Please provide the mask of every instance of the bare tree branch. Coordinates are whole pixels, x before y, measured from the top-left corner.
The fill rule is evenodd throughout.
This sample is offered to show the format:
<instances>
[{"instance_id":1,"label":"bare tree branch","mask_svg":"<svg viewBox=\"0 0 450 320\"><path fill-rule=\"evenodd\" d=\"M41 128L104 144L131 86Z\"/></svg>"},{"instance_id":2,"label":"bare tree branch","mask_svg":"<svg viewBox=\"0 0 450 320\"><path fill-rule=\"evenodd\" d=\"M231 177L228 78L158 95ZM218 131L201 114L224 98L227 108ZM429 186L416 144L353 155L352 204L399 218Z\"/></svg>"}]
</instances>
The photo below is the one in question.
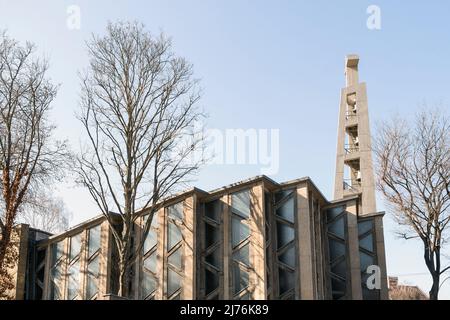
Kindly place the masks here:
<instances>
[{"instance_id":1,"label":"bare tree branch","mask_svg":"<svg viewBox=\"0 0 450 320\"><path fill-rule=\"evenodd\" d=\"M35 57L35 47L27 42L23 47L16 41L10 38L4 33L0 33L0 180L0 273L4 275L4 269L8 263L7 258L12 232L18 216L29 201L34 190L40 189L42 185L48 186L53 180L58 180L62 177L68 158L68 150L65 142L55 141L52 136L55 126L49 122L48 117L51 104L57 94L57 86L51 83L47 76L48 65L47 61Z\"/></svg>"},{"instance_id":2,"label":"bare tree branch","mask_svg":"<svg viewBox=\"0 0 450 320\"><path fill-rule=\"evenodd\" d=\"M430 291L430 299L438 299L441 270L441 251L448 238L448 224L450 220L450 197L449 193L450 173L450 122L447 114L436 109L428 109L417 115L415 125L411 126L404 121L397 119L380 127L375 142L375 151L378 177L377 184L379 190L383 193L392 212L401 229L399 233L405 239L420 238L424 248L424 259L433 281L432 287Z\"/></svg>"},{"instance_id":3,"label":"bare tree branch","mask_svg":"<svg viewBox=\"0 0 450 320\"><path fill-rule=\"evenodd\" d=\"M153 38L139 23L117 23L108 25L105 36L93 36L88 45L90 60L88 70L82 77L81 111L78 116L87 135L88 145L79 156L77 169L79 180L89 191L93 199L110 224L114 239L119 251L120 295L126 296L129 267L138 257L150 228L154 213L158 210L160 200L182 189L203 162L202 153L203 143L202 126L197 128L196 123L202 120L204 114L196 107L200 97L197 80L193 79L192 67L184 58L178 57L172 52L171 42L162 35ZM139 216L135 213L145 208L148 213L141 242L132 247L133 229ZM116 228L110 216L111 211L121 216L121 228Z\"/></svg>"}]
</instances>

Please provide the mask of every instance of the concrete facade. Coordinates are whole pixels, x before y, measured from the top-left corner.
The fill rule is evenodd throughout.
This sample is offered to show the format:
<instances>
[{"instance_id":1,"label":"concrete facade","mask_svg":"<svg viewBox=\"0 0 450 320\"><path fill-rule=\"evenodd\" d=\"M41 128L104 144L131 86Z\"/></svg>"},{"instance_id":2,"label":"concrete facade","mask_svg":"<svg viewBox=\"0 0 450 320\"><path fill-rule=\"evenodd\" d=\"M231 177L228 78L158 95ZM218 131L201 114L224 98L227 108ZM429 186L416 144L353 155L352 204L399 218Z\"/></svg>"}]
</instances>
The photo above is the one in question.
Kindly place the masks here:
<instances>
[{"instance_id":1,"label":"concrete facade","mask_svg":"<svg viewBox=\"0 0 450 320\"><path fill-rule=\"evenodd\" d=\"M130 279L130 299L238 299L242 300L283 299L380 299L382 290L376 289L367 297L363 297L362 273L359 250L361 244L359 226L360 221L370 221L374 227L367 231L371 232L370 247L374 248L381 245L375 232L378 216L360 218L358 214L359 197L355 196L329 202L308 177L278 184L266 176L260 176L209 192L196 189L177 195L165 201L161 210L155 215L153 226ZM117 288L117 254L108 224L104 217L100 216L60 234L43 239L33 244L34 250L46 253L33 265L44 265L43 277L29 278L22 290L29 290L43 284L43 291L27 295L27 299L114 299ZM137 225L141 225L147 214L144 209L140 214ZM136 238L141 237L141 228L135 227ZM19 250L26 253L29 246L24 244Z\"/></svg>"}]
</instances>

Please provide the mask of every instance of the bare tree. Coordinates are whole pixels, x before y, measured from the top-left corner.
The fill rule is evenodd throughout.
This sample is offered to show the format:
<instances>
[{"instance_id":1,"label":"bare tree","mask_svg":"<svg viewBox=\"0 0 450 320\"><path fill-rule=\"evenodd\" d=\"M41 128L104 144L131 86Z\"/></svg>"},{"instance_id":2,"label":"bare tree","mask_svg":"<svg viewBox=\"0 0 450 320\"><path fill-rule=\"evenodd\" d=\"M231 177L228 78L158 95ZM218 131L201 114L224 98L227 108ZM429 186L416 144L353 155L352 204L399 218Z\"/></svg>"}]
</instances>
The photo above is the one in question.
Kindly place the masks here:
<instances>
[{"instance_id":1,"label":"bare tree","mask_svg":"<svg viewBox=\"0 0 450 320\"><path fill-rule=\"evenodd\" d=\"M109 23L104 37L94 36L88 44L90 60L89 67L82 79L81 112L79 116L89 140L80 156L78 170L80 181L89 191L92 197L110 224L113 237L119 253L119 295L126 296L130 267L138 257L161 199L168 196L188 183L203 161L201 157L195 157L203 147L203 137L194 125L204 117L196 105L200 97L197 87L197 81L193 79L192 66L184 59L175 55L172 51L171 42L162 35L154 37L144 30L144 26L138 23ZM144 228L142 241L132 246L133 226L138 218L136 212L145 207L148 213ZM111 216L111 211L121 216L121 228L115 228Z\"/></svg>"},{"instance_id":2,"label":"bare tree","mask_svg":"<svg viewBox=\"0 0 450 320\"><path fill-rule=\"evenodd\" d=\"M378 187L384 195L388 205L400 227L397 234L405 239L419 239L423 244L425 262L433 281L429 294L430 299L434 300L438 299L440 280L441 275L448 270L450 266L443 267L442 251L448 240L448 236L450 217L450 196L449 192L450 184L450 124L448 116L438 110L426 110L418 114L414 125L398 119L380 126L375 142L375 151L377 163Z\"/></svg>"},{"instance_id":3,"label":"bare tree","mask_svg":"<svg viewBox=\"0 0 450 320\"><path fill-rule=\"evenodd\" d=\"M69 226L71 214L68 210L62 198L52 196L50 190L42 189L37 191L37 194L33 194L27 202L19 217L20 222L28 224L32 227L38 229L51 233L56 233L65 231Z\"/></svg>"},{"instance_id":4,"label":"bare tree","mask_svg":"<svg viewBox=\"0 0 450 320\"><path fill-rule=\"evenodd\" d=\"M48 63L34 56L35 48L32 44L28 43L22 46L4 33L0 33L0 169L1 173L0 182L0 272L6 272L5 258L11 238L11 234L18 215L32 190L61 177L63 165L67 149L65 143L53 140L51 135L55 127L47 120L51 103L57 94L57 87L51 83L47 77Z\"/></svg>"}]
</instances>

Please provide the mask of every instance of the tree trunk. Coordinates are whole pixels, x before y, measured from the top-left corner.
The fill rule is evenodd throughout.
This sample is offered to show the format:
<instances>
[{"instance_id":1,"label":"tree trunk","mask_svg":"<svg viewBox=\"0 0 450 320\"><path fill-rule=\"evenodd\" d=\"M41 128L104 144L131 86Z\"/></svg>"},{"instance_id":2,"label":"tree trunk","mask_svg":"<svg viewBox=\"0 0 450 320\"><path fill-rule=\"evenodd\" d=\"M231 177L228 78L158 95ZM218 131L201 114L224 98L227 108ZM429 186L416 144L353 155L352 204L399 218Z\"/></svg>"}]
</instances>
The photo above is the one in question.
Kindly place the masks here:
<instances>
[{"instance_id":1,"label":"tree trunk","mask_svg":"<svg viewBox=\"0 0 450 320\"><path fill-rule=\"evenodd\" d=\"M10 243L11 239L11 231L12 227L9 224L5 224L4 229L1 236L0 245L0 268L1 270L4 266L5 258L6 257L7 249Z\"/></svg>"},{"instance_id":2,"label":"tree trunk","mask_svg":"<svg viewBox=\"0 0 450 320\"><path fill-rule=\"evenodd\" d=\"M117 295L123 297L128 297L128 269L127 265L126 260L123 253L120 253L119 262L119 280L118 278L119 283Z\"/></svg>"},{"instance_id":3,"label":"tree trunk","mask_svg":"<svg viewBox=\"0 0 450 320\"><path fill-rule=\"evenodd\" d=\"M430 291L429 292L429 299L432 300L438 300L439 289L440 283L440 276L438 275L433 275L432 278L433 279L433 283Z\"/></svg>"}]
</instances>

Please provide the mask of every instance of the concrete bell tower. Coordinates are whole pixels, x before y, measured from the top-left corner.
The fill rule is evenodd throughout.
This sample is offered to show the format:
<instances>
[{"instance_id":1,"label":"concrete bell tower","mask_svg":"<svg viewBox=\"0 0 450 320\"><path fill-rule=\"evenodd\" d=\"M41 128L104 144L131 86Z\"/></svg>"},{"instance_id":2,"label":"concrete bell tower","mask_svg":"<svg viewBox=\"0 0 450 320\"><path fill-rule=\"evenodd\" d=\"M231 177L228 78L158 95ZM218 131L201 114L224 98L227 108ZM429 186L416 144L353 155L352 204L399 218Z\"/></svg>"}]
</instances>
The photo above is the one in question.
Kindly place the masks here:
<instances>
[{"instance_id":1,"label":"concrete bell tower","mask_svg":"<svg viewBox=\"0 0 450 320\"><path fill-rule=\"evenodd\" d=\"M360 215L376 213L375 186L371 148L371 140L367 99L366 84L359 82L358 71L359 57L356 55L347 55L345 63L346 87L341 90L341 96L338 127L338 132L334 197L335 201L349 196L360 195Z\"/></svg>"}]
</instances>

